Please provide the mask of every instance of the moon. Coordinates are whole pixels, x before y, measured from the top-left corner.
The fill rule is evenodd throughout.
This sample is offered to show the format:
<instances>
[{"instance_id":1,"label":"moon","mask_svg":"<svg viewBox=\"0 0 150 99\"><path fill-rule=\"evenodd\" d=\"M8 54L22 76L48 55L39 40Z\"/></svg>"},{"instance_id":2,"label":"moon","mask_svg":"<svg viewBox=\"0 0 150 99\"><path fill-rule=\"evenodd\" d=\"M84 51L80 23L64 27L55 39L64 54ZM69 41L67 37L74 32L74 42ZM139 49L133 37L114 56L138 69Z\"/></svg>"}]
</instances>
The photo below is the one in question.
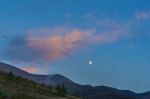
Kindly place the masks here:
<instances>
[{"instance_id":1,"label":"moon","mask_svg":"<svg viewBox=\"0 0 150 99\"><path fill-rule=\"evenodd\" d=\"M91 60L88 62L90 66L91 64L92 66L93 62Z\"/></svg>"}]
</instances>

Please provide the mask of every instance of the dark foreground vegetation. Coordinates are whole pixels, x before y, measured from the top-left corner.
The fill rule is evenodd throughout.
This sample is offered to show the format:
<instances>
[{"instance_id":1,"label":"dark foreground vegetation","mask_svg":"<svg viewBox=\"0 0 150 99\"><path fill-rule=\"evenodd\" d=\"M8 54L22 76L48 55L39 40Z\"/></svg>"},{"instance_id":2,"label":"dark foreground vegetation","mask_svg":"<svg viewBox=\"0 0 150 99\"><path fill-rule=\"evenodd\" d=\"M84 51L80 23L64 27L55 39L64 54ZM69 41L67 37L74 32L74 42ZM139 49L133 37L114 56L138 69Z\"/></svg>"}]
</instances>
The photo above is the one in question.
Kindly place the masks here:
<instances>
[{"instance_id":1,"label":"dark foreground vegetation","mask_svg":"<svg viewBox=\"0 0 150 99\"><path fill-rule=\"evenodd\" d=\"M21 77L16 76L11 72L7 73L9 74L2 72L0 72L0 99L77 99L77 98L73 96L68 94L67 91L66 87L63 85L57 85L56 87L46 86L43 84L38 84L32 81L33 80L28 80Z\"/></svg>"}]
</instances>

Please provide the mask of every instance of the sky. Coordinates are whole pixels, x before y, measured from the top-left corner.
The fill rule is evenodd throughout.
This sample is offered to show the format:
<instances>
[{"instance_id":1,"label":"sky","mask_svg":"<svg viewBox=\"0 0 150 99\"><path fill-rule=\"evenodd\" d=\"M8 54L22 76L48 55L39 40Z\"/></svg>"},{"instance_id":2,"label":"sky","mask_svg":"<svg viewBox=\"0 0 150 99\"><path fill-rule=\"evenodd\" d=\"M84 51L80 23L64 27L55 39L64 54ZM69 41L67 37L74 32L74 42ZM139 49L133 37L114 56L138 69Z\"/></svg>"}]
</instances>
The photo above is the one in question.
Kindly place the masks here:
<instances>
[{"instance_id":1,"label":"sky","mask_svg":"<svg viewBox=\"0 0 150 99\"><path fill-rule=\"evenodd\" d=\"M112 87L120 89L130 90L136 92L141 92L150 91L150 86L149 88L150 81L149 77L150 73L150 52L149 54L150 48L150 1L148 0L12 0L1 0L0 3L0 61L11 64L31 73L38 74L49 74L58 73L63 75L80 84L103 85Z\"/></svg>"}]
</instances>

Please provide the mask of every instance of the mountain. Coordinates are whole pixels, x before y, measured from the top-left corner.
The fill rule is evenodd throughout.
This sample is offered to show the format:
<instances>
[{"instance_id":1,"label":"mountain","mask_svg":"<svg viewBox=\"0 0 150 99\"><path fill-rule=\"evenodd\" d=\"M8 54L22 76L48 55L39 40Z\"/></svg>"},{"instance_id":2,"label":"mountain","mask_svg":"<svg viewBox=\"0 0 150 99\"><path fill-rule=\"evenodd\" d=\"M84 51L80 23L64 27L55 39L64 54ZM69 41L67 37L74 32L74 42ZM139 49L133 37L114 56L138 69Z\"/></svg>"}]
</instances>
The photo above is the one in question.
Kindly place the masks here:
<instances>
[{"instance_id":1,"label":"mountain","mask_svg":"<svg viewBox=\"0 0 150 99\"><path fill-rule=\"evenodd\" d=\"M60 91L55 88L53 88L49 86L44 86L43 84L39 84L34 82L31 80L25 79L19 76L15 76L12 72L8 73L1 71L0 72L0 99L80 99L72 95L66 93L66 91L64 91L64 89Z\"/></svg>"},{"instance_id":2,"label":"mountain","mask_svg":"<svg viewBox=\"0 0 150 99\"><path fill-rule=\"evenodd\" d=\"M40 84L50 85L53 86L62 85L62 84L66 86L67 87L67 91L71 93L82 97L82 98L89 99L150 99L150 92L140 93L140 94L132 92L133 91L125 90L121 90L109 87L103 86L97 86L85 85L81 85L77 83L74 82L66 77L59 74L43 75L37 75L31 74L15 67L14 66L3 63L0 63L0 71L7 72L7 73L11 71L12 72L16 75L24 78L29 79Z\"/></svg>"},{"instance_id":3,"label":"mountain","mask_svg":"<svg viewBox=\"0 0 150 99\"><path fill-rule=\"evenodd\" d=\"M63 84L68 87L68 91L70 92L74 92L78 90L80 87L80 85L76 83L75 83L69 79L59 74L43 75L37 75L31 74L18 68L17 68L14 66L0 62L0 71L3 71L9 73L9 72L13 72L13 74L17 75L15 76L20 76L24 78L32 80L40 84L42 84L54 86L61 85Z\"/></svg>"}]
</instances>

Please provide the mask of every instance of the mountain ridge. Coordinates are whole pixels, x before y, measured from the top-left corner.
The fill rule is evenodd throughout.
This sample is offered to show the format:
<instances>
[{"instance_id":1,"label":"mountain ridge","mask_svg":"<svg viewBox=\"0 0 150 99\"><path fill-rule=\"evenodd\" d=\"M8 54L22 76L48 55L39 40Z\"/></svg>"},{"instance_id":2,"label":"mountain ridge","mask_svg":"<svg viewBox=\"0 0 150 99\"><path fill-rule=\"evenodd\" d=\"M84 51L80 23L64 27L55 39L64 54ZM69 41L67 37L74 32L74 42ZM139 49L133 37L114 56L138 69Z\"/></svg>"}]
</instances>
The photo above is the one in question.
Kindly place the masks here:
<instances>
[{"instance_id":1,"label":"mountain ridge","mask_svg":"<svg viewBox=\"0 0 150 99\"><path fill-rule=\"evenodd\" d=\"M20 76L27 79L33 80L35 82L42 84L54 86L61 85L63 84L64 85L67 87L67 91L78 96L81 96L85 98L86 99L150 99L150 92L138 93L133 92L129 90L122 90L110 87L104 86L99 86L85 85L81 85L77 83L74 82L68 78L60 74L56 74L44 75L31 74L14 66L0 62L0 71L9 72L13 72L16 76Z\"/></svg>"}]
</instances>

